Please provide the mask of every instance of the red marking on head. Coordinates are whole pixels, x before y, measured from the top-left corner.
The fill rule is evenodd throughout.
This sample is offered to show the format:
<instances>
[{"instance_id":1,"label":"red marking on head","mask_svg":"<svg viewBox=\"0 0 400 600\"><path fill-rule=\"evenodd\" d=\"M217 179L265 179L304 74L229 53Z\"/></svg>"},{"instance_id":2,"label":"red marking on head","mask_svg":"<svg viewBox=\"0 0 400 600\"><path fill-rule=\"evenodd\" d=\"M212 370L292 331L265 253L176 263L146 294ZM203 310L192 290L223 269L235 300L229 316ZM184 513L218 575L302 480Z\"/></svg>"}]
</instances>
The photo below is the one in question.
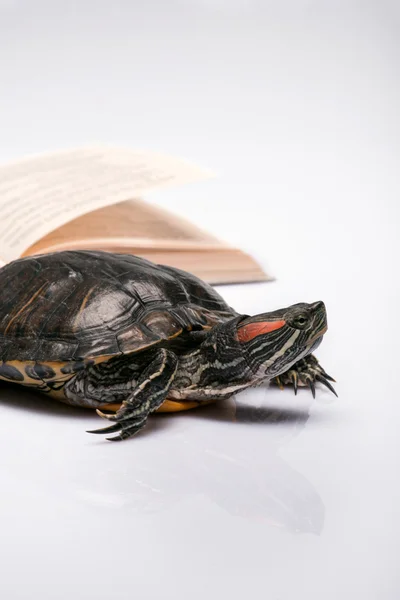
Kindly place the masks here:
<instances>
[{"instance_id":1,"label":"red marking on head","mask_svg":"<svg viewBox=\"0 0 400 600\"><path fill-rule=\"evenodd\" d=\"M248 342L258 336L281 328L286 325L286 321L280 320L281 321L260 322L250 323L238 328L238 339L240 343Z\"/></svg>"}]
</instances>

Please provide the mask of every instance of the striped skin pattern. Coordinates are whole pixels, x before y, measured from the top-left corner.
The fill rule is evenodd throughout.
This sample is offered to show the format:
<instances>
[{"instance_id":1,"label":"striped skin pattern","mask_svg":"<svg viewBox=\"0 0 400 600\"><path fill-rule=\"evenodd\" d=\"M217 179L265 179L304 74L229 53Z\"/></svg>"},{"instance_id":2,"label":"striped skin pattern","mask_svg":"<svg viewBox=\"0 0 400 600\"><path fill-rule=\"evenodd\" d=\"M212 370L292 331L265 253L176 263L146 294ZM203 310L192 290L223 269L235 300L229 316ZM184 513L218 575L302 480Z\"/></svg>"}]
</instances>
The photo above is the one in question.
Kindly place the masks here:
<instances>
[{"instance_id":1,"label":"striped skin pattern","mask_svg":"<svg viewBox=\"0 0 400 600\"><path fill-rule=\"evenodd\" d=\"M249 362L255 370L261 358L263 366L271 378L287 370L296 362L315 349L319 344L327 328L326 311L322 301L309 305L302 303L293 306L288 309L281 309L268 315L268 319L274 323L278 322L284 325L269 332L265 335L256 336L244 344ZM259 316L248 321L252 323L258 323ZM242 328L246 327L248 319L241 323ZM264 317L261 315L261 322Z\"/></svg>"},{"instance_id":2,"label":"striped skin pattern","mask_svg":"<svg viewBox=\"0 0 400 600\"><path fill-rule=\"evenodd\" d=\"M0 379L34 388L71 405L95 408L100 416L112 422L100 433L117 433L112 439L123 440L141 430L151 412L184 410L230 396L244 389L281 376L284 383L303 384L305 380L314 393L313 382L318 380L332 390L326 374L311 354L327 329L324 303L299 304L280 310L251 317L237 314L213 288L192 275L177 269L157 265L134 256L92 251L69 251L21 259L0 269ZM297 376L297 364L301 365L301 376Z\"/></svg>"},{"instance_id":3,"label":"striped skin pattern","mask_svg":"<svg viewBox=\"0 0 400 600\"><path fill-rule=\"evenodd\" d=\"M171 398L206 398L210 396L225 397L248 387L259 385L286 371L300 359L310 354L319 344L327 328L325 307L321 301L311 305L299 304L285 309L248 318L238 317L215 327L198 349L181 357L178 373L169 394ZM252 325L253 335L251 339L243 341L241 333L248 325ZM306 315L306 323L297 323L298 316ZM278 322L280 327L265 327ZM259 325L259 335L255 334L256 329L253 325Z\"/></svg>"},{"instance_id":4,"label":"striped skin pattern","mask_svg":"<svg viewBox=\"0 0 400 600\"><path fill-rule=\"evenodd\" d=\"M325 305L321 301L313 304L299 304L282 310L264 314L251 318L235 317L214 327L206 336L198 348L178 354L164 348L165 368L158 368L163 359L160 354L152 356L152 349L148 353L144 363L148 365L145 380L136 379L131 390L127 394L116 414L110 415L98 410L99 415L113 423L109 426L92 433L119 433L116 437L107 439L126 439L143 427L149 414L161 406L160 401L151 403L156 394L149 393L155 383L157 392L171 399L205 401L226 398L246 388L259 385L295 368L298 361L316 360L311 353L319 344L327 328ZM128 369L137 368L137 362L133 368L126 356L120 364L119 370L106 365L114 373L124 371L124 360ZM138 403L136 397L138 386L146 390L146 404ZM241 334L242 328L259 323L259 327L252 327L252 336L245 336L245 342ZM175 371L172 375L167 365L175 355L179 361L174 366ZM99 377L99 370L95 366L92 370L95 377ZM109 392L109 377L102 376ZM96 383L92 382L93 390L99 389L99 379ZM279 326L267 327L268 323L279 322ZM121 392L117 381L114 393ZM88 384L87 378L82 377L82 385ZM143 366L137 370L141 375L144 371Z\"/></svg>"}]
</instances>

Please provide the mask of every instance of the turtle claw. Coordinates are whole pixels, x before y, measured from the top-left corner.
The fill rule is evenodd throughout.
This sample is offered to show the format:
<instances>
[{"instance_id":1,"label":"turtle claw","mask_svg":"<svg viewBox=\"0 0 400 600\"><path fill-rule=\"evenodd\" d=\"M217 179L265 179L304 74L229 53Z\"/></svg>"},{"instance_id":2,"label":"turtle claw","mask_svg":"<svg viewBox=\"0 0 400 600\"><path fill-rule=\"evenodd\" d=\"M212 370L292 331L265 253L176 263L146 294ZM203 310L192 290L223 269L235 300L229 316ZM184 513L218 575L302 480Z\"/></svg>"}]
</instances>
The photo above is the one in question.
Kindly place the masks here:
<instances>
[{"instance_id":1,"label":"turtle claw","mask_svg":"<svg viewBox=\"0 0 400 600\"><path fill-rule=\"evenodd\" d=\"M334 388L328 380L326 376L327 375L316 375L316 380L323 384L324 385L337 397L338 397L337 393ZM335 381L331 378L330 379L331 381Z\"/></svg>"},{"instance_id":2,"label":"turtle claw","mask_svg":"<svg viewBox=\"0 0 400 600\"><path fill-rule=\"evenodd\" d=\"M294 390L295 395L297 395L298 387L298 375L296 371L292 370L291 372L291 376Z\"/></svg>"},{"instance_id":3,"label":"turtle claw","mask_svg":"<svg viewBox=\"0 0 400 600\"><path fill-rule=\"evenodd\" d=\"M142 429L146 419L138 419L135 417L130 419L125 416L123 412L122 415L114 414L108 415L97 409L96 411L99 416L108 420L115 421L115 423L107 427L94 430L87 431L87 433L98 434L109 434L119 432L115 437L107 437L106 440L111 441L121 441L130 437Z\"/></svg>"},{"instance_id":4,"label":"turtle claw","mask_svg":"<svg viewBox=\"0 0 400 600\"><path fill-rule=\"evenodd\" d=\"M108 441L114 442L123 441L125 438L120 435L112 437L108 437L104 438Z\"/></svg>"},{"instance_id":5,"label":"turtle claw","mask_svg":"<svg viewBox=\"0 0 400 600\"><path fill-rule=\"evenodd\" d=\"M92 430L87 431L87 433L100 434L109 433L113 433L118 431L121 429L121 425L119 423L115 423L115 424L108 427Z\"/></svg>"},{"instance_id":6,"label":"turtle claw","mask_svg":"<svg viewBox=\"0 0 400 600\"><path fill-rule=\"evenodd\" d=\"M137 421L139 420L134 420L130 422L124 422L124 424L118 423L120 430L118 435L110 438L106 438L106 440L111 441L121 441L131 437L141 430L145 422L145 418L144 420ZM108 432L113 432L111 427Z\"/></svg>"},{"instance_id":7,"label":"turtle claw","mask_svg":"<svg viewBox=\"0 0 400 600\"><path fill-rule=\"evenodd\" d=\"M116 414L107 414L103 412L98 409L96 409L96 413L102 418L112 421L115 421L116 419Z\"/></svg>"},{"instance_id":8,"label":"turtle claw","mask_svg":"<svg viewBox=\"0 0 400 600\"><path fill-rule=\"evenodd\" d=\"M281 390L284 390L285 384L292 384L294 391L295 395L297 395L299 379L298 372L292 369L284 373L280 376L275 377L273 381Z\"/></svg>"},{"instance_id":9,"label":"turtle claw","mask_svg":"<svg viewBox=\"0 0 400 600\"><path fill-rule=\"evenodd\" d=\"M312 354L295 363L291 368L291 369L274 378L272 381L282 389L284 385L293 385L295 395L297 395L298 387L309 387L314 399L316 396L316 382L320 382L332 392L336 396L338 396L330 381L335 382L333 378L325 372L325 370L320 366L318 361Z\"/></svg>"},{"instance_id":10,"label":"turtle claw","mask_svg":"<svg viewBox=\"0 0 400 600\"><path fill-rule=\"evenodd\" d=\"M94 430L87 431L87 433L99 434L103 434L119 432L123 429L123 425L118 418L116 413L112 414L107 414L96 408L96 413L102 418L111 421L116 421L113 425L106 427ZM119 435L112 438L106 438L107 440L112 441L118 441L124 439Z\"/></svg>"},{"instance_id":11,"label":"turtle claw","mask_svg":"<svg viewBox=\"0 0 400 600\"><path fill-rule=\"evenodd\" d=\"M325 372L321 367L321 373L324 378L332 382L336 383L336 380Z\"/></svg>"}]
</instances>

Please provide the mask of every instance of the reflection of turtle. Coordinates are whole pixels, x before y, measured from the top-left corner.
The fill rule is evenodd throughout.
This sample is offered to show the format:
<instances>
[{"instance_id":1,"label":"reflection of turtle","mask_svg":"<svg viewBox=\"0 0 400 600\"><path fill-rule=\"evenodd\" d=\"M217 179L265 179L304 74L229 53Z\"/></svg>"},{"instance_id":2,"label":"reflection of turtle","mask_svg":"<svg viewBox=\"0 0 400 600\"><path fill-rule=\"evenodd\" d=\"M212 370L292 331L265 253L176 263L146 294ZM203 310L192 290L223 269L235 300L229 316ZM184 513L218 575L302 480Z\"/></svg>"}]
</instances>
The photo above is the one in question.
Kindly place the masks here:
<instances>
[{"instance_id":1,"label":"reflection of turtle","mask_svg":"<svg viewBox=\"0 0 400 600\"><path fill-rule=\"evenodd\" d=\"M328 377L311 353L318 346L327 327L324 303L302 304L252 317L238 314L208 285L188 273L128 255L83 251L68 251L17 260L0 269L0 378L36 388L72 405L117 410L115 414L98 413L113 423L100 432L119 432L113 439L125 439L141 429L151 412L181 410L229 396L248 387L274 379L280 383L309 384L314 393L314 380L320 381L329 387Z\"/></svg>"},{"instance_id":2,"label":"reflection of turtle","mask_svg":"<svg viewBox=\"0 0 400 600\"><path fill-rule=\"evenodd\" d=\"M263 525L281 529L294 533L321 534L324 524L325 509L322 497L304 472L300 471L284 458L286 447L301 433L309 418L311 406L307 395L300 396L298 403L289 398L277 408L260 405L267 391L260 389L242 399L243 403L234 397L202 409L174 424L173 434L162 439L162 453L159 444L140 444L135 450L135 460L127 469L124 462L117 462L111 469L103 464L99 467L97 454L84 454L79 471L73 465L66 465L72 470L46 474L48 496L53 496L55 489L66 498L73 492L91 509L115 511L115 507L122 506L125 514L138 513L145 515L173 509L182 503L189 507L195 502L211 503L232 516L258 522ZM209 424L209 434L204 437L204 428L197 425L204 420ZM164 424L156 420L152 424L155 432Z\"/></svg>"}]
</instances>

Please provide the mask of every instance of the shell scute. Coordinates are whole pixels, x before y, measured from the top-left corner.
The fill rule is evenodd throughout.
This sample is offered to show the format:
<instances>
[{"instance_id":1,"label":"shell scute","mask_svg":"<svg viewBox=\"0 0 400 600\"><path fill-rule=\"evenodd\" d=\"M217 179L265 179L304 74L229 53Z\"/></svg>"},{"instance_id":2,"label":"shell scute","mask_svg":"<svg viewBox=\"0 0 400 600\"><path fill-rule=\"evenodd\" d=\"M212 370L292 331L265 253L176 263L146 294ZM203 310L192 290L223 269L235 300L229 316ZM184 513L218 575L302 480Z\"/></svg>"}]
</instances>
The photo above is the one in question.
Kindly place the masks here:
<instances>
[{"instance_id":1,"label":"shell scute","mask_svg":"<svg viewBox=\"0 0 400 600\"><path fill-rule=\"evenodd\" d=\"M207 328L236 314L212 287L186 272L170 267L157 265L135 256L91 251L66 251L20 259L0 269L0 360L30 362L42 364L54 361L68 363L137 351L162 341L179 336L181 332ZM32 367L31 374L46 379L46 372L39 376L38 367Z\"/></svg>"},{"instance_id":2,"label":"shell scute","mask_svg":"<svg viewBox=\"0 0 400 600\"><path fill-rule=\"evenodd\" d=\"M56 372L51 366L46 364L35 363L26 365L25 369L25 373L32 379L39 380L47 379L51 379L56 376Z\"/></svg>"},{"instance_id":3,"label":"shell scute","mask_svg":"<svg viewBox=\"0 0 400 600\"><path fill-rule=\"evenodd\" d=\"M22 372L14 366L3 362L0 366L0 377L7 380L16 382L20 382L24 381L24 376Z\"/></svg>"}]
</instances>

